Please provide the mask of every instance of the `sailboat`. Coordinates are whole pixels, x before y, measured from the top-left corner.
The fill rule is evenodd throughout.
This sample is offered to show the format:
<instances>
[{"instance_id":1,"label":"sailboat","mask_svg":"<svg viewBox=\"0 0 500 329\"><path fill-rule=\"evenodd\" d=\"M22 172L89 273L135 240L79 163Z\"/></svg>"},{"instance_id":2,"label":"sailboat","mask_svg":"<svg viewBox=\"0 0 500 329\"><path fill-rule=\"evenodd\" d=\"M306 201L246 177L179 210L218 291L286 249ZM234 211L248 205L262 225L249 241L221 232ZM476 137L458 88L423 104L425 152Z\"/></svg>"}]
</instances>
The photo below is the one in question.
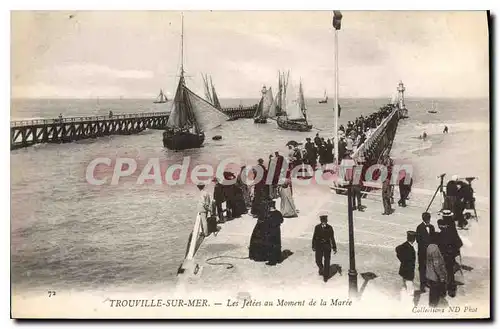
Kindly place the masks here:
<instances>
[{"instance_id":1,"label":"sailboat","mask_svg":"<svg viewBox=\"0 0 500 329\"><path fill-rule=\"evenodd\" d=\"M325 89L324 96L323 100L320 100L319 102L320 104L324 104L328 103L328 97Z\"/></svg>"},{"instance_id":2,"label":"sailboat","mask_svg":"<svg viewBox=\"0 0 500 329\"><path fill-rule=\"evenodd\" d=\"M434 114L438 112L435 105L434 100L432 103L432 109L427 111L429 112L428 113Z\"/></svg>"},{"instance_id":3,"label":"sailboat","mask_svg":"<svg viewBox=\"0 0 500 329\"><path fill-rule=\"evenodd\" d=\"M273 106L274 101L272 93L272 86L268 89L264 86L262 90L262 96L254 115L254 123L267 123L267 118L268 118L271 111L271 107ZM272 115L274 116L275 110L274 108Z\"/></svg>"},{"instance_id":4,"label":"sailboat","mask_svg":"<svg viewBox=\"0 0 500 329\"><path fill-rule=\"evenodd\" d=\"M180 75L178 84L167 124L167 127L163 134L163 145L169 149L174 150L181 150L201 147L205 139L205 132L219 126L230 117L216 108L211 104L190 90L186 85L184 77L183 56L183 15L182 17L181 50L181 64Z\"/></svg>"},{"instance_id":5,"label":"sailboat","mask_svg":"<svg viewBox=\"0 0 500 329\"><path fill-rule=\"evenodd\" d=\"M293 85L287 81L286 85L286 89L284 105L285 116L279 116L277 119L278 126L282 129L306 132L312 130L312 125L309 124L307 120L307 109L306 109L304 96L303 93L302 84L300 81L298 94L295 91Z\"/></svg>"},{"instance_id":6,"label":"sailboat","mask_svg":"<svg viewBox=\"0 0 500 329\"><path fill-rule=\"evenodd\" d=\"M284 98L286 91L286 86L288 82L289 75L288 71L286 75L284 74L279 71L278 74L279 79L278 80L278 90L272 106L272 109L270 110L270 114L274 114L269 116L271 118L277 117L285 114L283 109L284 107Z\"/></svg>"},{"instance_id":7,"label":"sailboat","mask_svg":"<svg viewBox=\"0 0 500 329\"><path fill-rule=\"evenodd\" d=\"M164 94L162 89L160 89L160 91L159 96L158 94L156 101L155 99L154 103L165 103L169 100L168 99L165 94Z\"/></svg>"}]
</instances>

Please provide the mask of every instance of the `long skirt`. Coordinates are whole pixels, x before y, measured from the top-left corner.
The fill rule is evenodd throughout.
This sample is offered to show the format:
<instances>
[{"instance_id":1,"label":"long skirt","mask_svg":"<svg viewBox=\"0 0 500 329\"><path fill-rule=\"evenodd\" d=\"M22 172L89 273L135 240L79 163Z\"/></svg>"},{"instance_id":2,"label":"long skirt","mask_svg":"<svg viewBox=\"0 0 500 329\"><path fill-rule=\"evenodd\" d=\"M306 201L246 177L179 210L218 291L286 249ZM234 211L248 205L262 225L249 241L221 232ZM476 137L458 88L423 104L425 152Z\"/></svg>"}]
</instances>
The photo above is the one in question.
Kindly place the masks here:
<instances>
[{"instance_id":1,"label":"long skirt","mask_svg":"<svg viewBox=\"0 0 500 329\"><path fill-rule=\"evenodd\" d=\"M269 258L269 245L267 237L267 222L260 220L258 220L255 226L251 236L249 250L249 258L255 261L267 261Z\"/></svg>"},{"instance_id":2,"label":"long skirt","mask_svg":"<svg viewBox=\"0 0 500 329\"><path fill-rule=\"evenodd\" d=\"M281 201L280 210L280 211L285 218L297 217L297 212L293 199L291 192L291 187L289 184L289 186L285 188L285 187L280 188L279 193Z\"/></svg>"}]
</instances>

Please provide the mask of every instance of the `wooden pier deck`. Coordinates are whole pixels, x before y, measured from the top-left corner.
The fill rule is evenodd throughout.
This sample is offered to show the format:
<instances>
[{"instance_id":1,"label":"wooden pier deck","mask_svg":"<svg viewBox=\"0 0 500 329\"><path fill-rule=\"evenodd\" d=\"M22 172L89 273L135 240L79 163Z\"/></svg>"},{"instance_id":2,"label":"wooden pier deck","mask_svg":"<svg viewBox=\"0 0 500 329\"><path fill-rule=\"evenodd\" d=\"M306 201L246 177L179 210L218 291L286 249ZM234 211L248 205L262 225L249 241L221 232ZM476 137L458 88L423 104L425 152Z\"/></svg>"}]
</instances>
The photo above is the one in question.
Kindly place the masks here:
<instances>
[{"instance_id":1,"label":"wooden pier deck","mask_svg":"<svg viewBox=\"0 0 500 329\"><path fill-rule=\"evenodd\" d=\"M109 116L87 116L46 119L11 121L11 150L26 147L40 143L66 143L84 139L101 137L111 135L126 135L135 134L147 129L164 129L168 120L169 112L149 112L145 113L123 114Z\"/></svg>"}]
</instances>

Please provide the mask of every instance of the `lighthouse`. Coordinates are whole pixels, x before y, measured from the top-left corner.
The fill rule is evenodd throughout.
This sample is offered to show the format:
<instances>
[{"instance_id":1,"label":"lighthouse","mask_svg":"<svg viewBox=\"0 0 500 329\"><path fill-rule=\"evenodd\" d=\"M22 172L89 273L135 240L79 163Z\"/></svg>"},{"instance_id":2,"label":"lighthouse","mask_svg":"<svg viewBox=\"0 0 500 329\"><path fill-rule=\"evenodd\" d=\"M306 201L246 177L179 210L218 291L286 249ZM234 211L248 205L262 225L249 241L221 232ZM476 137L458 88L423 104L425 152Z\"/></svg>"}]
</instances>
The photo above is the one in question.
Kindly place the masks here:
<instances>
[{"instance_id":1,"label":"lighthouse","mask_svg":"<svg viewBox=\"0 0 500 329\"><path fill-rule=\"evenodd\" d=\"M401 116L401 117L405 118L408 117L408 111L405 106L404 99L404 93L405 89L404 85L402 81L400 81L397 89L398 93L398 105Z\"/></svg>"},{"instance_id":2,"label":"lighthouse","mask_svg":"<svg viewBox=\"0 0 500 329\"><path fill-rule=\"evenodd\" d=\"M397 89L398 93L399 108L401 109L405 109L404 98L404 93L405 89L404 85L402 81L400 81Z\"/></svg>"}]
</instances>

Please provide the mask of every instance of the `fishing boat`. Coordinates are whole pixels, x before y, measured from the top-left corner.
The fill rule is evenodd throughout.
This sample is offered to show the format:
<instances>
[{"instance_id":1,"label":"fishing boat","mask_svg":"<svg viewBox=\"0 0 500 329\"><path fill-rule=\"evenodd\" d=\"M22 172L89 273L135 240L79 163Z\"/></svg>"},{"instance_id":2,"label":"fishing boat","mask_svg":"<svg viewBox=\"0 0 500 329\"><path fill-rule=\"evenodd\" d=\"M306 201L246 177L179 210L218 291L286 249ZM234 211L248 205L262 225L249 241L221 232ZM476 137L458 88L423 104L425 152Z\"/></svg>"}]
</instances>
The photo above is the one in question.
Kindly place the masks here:
<instances>
[{"instance_id":1,"label":"fishing boat","mask_svg":"<svg viewBox=\"0 0 500 329\"><path fill-rule=\"evenodd\" d=\"M437 110L434 102L432 102L432 109L427 111L429 113L434 114L438 112Z\"/></svg>"},{"instance_id":2,"label":"fishing boat","mask_svg":"<svg viewBox=\"0 0 500 329\"><path fill-rule=\"evenodd\" d=\"M168 99L165 94L164 94L162 89L160 89L160 91L159 96L158 94L156 101L155 99L154 103L165 103L169 100Z\"/></svg>"},{"instance_id":3,"label":"fishing boat","mask_svg":"<svg viewBox=\"0 0 500 329\"><path fill-rule=\"evenodd\" d=\"M254 123L267 123L267 119L272 106L273 106L274 101L272 93L272 86L268 89L264 86L261 92L262 92L262 96L254 115Z\"/></svg>"},{"instance_id":4,"label":"fishing boat","mask_svg":"<svg viewBox=\"0 0 500 329\"><path fill-rule=\"evenodd\" d=\"M228 116L216 108L211 104L190 90L186 85L184 77L183 56L183 17L182 20L181 47L181 64L180 75L178 84L167 124L167 127L163 134L163 145L169 149L174 150L180 150L196 148L200 148L204 142L205 138L205 132L219 126L228 119Z\"/></svg>"},{"instance_id":5,"label":"fishing boat","mask_svg":"<svg viewBox=\"0 0 500 329\"><path fill-rule=\"evenodd\" d=\"M312 130L312 125L309 124L307 120L307 109L306 109L304 96L303 93L302 84L300 81L299 88L299 92L295 93L293 85L287 81L285 88L286 92L284 96L284 111L285 115L279 116L277 119L277 124L281 129L305 132Z\"/></svg>"},{"instance_id":6,"label":"fishing boat","mask_svg":"<svg viewBox=\"0 0 500 329\"><path fill-rule=\"evenodd\" d=\"M328 103L328 97L326 91L326 89L324 93L324 98L318 102L321 104L325 104Z\"/></svg>"}]
</instances>

